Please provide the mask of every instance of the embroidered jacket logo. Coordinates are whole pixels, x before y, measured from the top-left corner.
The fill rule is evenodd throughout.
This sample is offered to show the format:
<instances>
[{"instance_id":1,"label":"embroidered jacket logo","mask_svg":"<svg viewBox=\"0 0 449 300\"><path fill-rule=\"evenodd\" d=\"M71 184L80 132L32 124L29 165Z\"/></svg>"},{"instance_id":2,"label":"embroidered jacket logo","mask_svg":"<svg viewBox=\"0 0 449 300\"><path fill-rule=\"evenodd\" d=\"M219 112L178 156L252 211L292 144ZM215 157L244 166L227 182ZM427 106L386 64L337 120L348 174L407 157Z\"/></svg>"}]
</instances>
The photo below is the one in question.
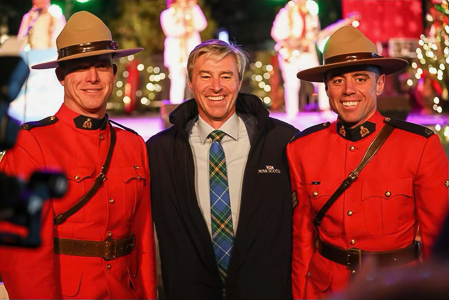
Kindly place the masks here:
<instances>
[{"instance_id":1,"label":"embroidered jacket logo","mask_svg":"<svg viewBox=\"0 0 449 300\"><path fill-rule=\"evenodd\" d=\"M272 166L266 166L266 169L260 169L259 168L258 173L280 173L282 172L278 169L276 169Z\"/></svg>"}]
</instances>

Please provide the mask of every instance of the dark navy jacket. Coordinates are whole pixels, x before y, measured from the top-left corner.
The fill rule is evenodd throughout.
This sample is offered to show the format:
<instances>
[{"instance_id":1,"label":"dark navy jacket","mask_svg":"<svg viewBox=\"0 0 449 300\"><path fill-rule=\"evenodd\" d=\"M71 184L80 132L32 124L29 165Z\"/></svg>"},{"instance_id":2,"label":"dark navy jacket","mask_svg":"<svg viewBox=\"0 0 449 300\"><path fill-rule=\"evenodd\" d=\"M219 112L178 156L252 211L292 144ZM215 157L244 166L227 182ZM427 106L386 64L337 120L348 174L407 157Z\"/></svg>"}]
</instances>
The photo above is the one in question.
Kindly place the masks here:
<instances>
[{"instance_id":1,"label":"dark navy jacket","mask_svg":"<svg viewBox=\"0 0 449 300\"><path fill-rule=\"evenodd\" d=\"M210 235L199 207L195 191L195 169L193 156L188 139L192 127L198 116L198 110L194 99L186 101L170 114L170 122L174 125L147 140L151 179L152 212L159 242L163 282L166 298L170 300L222 300L225 293L226 299L235 300L243 299L248 300L276 300L291 299L292 201L289 172L285 150L288 142L299 131L287 123L269 117L269 113L257 96L240 93L236 102L236 111L245 123L249 135L251 146L244 175L239 221L225 289L222 284L219 276Z\"/></svg>"}]
</instances>

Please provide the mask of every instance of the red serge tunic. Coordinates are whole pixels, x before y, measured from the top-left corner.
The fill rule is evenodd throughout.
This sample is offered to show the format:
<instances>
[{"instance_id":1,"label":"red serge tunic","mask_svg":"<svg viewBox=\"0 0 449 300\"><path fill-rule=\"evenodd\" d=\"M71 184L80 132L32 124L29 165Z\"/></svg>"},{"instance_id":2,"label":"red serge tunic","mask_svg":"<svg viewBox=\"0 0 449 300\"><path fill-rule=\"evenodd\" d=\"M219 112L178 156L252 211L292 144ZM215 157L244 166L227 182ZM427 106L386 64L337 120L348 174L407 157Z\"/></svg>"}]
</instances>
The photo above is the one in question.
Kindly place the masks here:
<instances>
[{"instance_id":1,"label":"red serge tunic","mask_svg":"<svg viewBox=\"0 0 449 300\"><path fill-rule=\"evenodd\" d=\"M43 121L36 126L31 125L28 130L20 130L15 148L7 151L0 165L0 171L27 179L36 170L45 171L52 170L64 172L68 179L68 191L63 198L46 200L43 209L41 234L42 238L42 247L35 249L0 247L0 271L10 298L20 298L25 299L36 298L121 299L156 299L156 269L153 230L150 206L148 162L145 145L141 137L128 131L115 127L117 138L110 167L102 186L87 204L64 223L58 226L53 224L53 217L71 207L89 190L105 161L110 142L110 128L105 121L81 116L70 110L63 104L52 121ZM136 246L131 254L107 261L100 257L89 257L54 254L53 237L81 240L103 241L109 236L115 239L128 238L133 232L136 236Z\"/></svg>"},{"instance_id":2,"label":"red serge tunic","mask_svg":"<svg viewBox=\"0 0 449 300\"><path fill-rule=\"evenodd\" d=\"M342 137L343 132L338 133L337 122L307 135L305 134L288 145L287 150L292 182L292 190L296 192L298 202L293 214L293 251L292 274L293 295L295 299L316 298L323 298L329 293L345 288L350 278L350 271L344 266L326 259L318 253L315 246L317 237L325 242L344 249L356 248L368 251L385 251L403 248L412 244L416 237L419 225L423 246L423 256L428 257L433 243L448 212L448 191L447 187L448 165L447 159L437 135L430 133L429 129L403 122L412 126L416 132L396 128L378 152L360 173L359 177L329 209L320 226L318 236L312 223L315 216L324 203L362 159L366 150L384 124L384 118L377 112L369 120L374 130L366 135L366 127L360 140L352 141Z\"/></svg>"}]
</instances>

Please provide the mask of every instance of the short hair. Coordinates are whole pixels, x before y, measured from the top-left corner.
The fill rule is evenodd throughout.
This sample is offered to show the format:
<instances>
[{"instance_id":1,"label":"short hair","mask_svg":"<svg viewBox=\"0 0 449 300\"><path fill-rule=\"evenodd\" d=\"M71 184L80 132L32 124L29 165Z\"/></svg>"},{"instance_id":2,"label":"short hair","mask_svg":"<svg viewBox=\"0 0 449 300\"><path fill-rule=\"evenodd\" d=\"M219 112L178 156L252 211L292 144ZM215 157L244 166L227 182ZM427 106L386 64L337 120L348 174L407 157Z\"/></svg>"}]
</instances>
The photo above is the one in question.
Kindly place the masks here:
<instances>
[{"instance_id":1,"label":"short hair","mask_svg":"<svg viewBox=\"0 0 449 300\"><path fill-rule=\"evenodd\" d=\"M190 82L192 79L192 75L194 66L196 62L202 55L206 55L206 59L211 58L217 61L219 61L229 55L233 55L237 64L237 67L239 75L239 79L242 80L243 78L243 74L245 71L248 64L249 59L247 53L239 46L235 44L229 43L216 39L211 39L200 44L193 49L189 56L187 64L187 69L188 75Z\"/></svg>"}]
</instances>

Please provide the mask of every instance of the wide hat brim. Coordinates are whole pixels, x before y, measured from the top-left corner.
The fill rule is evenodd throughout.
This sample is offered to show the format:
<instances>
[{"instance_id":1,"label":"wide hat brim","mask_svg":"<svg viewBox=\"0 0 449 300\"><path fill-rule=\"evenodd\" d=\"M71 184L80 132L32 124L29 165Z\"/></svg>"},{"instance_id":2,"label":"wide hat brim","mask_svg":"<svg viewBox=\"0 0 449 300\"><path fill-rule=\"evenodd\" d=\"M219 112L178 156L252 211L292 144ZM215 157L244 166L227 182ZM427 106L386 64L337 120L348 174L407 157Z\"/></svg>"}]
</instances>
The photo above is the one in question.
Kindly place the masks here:
<instances>
[{"instance_id":1,"label":"wide hat brim","mask_svg":"<svg viewBox=\"0 0 449 300\"><path fill-rule=\"evenodd\" d=\"M55 68L59 66L59 62L70 60L87 57L100 55L107 54L112 54L112 58L115 59L135 54L143 51L143 48L131 48L133 49L113 50L102 50L84 53L81 53L73 55L52 61L34 65L30 68L35 69L44 69Z\"/></svg>"},{"instance_id":2,"label":"wide hat brim","mask_svg":"<svg viewBox=\"0 0 449 300\"><path fill-rule=\"evenodd\" d=\"M324 61L323 65L301 71L297 73L297 77L303 80L315 82L324 82L326 73L331 70L349 67L366 66L371 65L379 67L382 74L388 75L402 70L408 66L408 61L400 58L386 57L380 56L376 45L370 40L358 29L352 26L343 26L333 33L329 38L324 48L323 55Z\"/></svg>"},{"instance_id":3,"label":"wide hat brim","mask_svg":"<svg viewBox=\"0 0 449 300\"><path fill-rule=\"evenodd\" d=\"M353 66L361 66L372 65L380 67L381 73L387 75L395 73L402 70L408 66L408 61L403 59L397 58L374 58L370 59L364 59L348 61L324 65L304 70L297 73L297 78L302 80L314 82L325 82L325 74L329 71L335 69Z\"/></svg>"},{"instance_id":4,"label":"wide hat brim","mask_svg":"<svg viewBox=\"0 0 449 300\"><path fill-rule=\"evenodd\" d=\"M58 55L58 59L53 61L33 65L31 69L45 69L58 67L60 62L94 56L108 54L112 54L113 59L124 57L141 52L144 48L118 49L118 44L113 40L109 28L96 16L86 11L81 11L72 15L56 40Z\"/></svg>"}]
</instances>

